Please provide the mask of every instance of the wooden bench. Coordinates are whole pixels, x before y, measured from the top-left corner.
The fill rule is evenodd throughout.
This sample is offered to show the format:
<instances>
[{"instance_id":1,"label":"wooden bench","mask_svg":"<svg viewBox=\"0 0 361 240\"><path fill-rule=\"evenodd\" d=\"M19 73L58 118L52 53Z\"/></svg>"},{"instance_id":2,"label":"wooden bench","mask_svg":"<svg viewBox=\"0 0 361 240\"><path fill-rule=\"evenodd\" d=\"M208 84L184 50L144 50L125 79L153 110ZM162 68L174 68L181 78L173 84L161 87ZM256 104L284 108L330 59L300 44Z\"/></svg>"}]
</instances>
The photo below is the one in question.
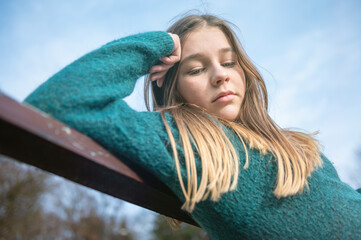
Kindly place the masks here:
<instances>
[{"instance_id":1,"label":"wooden bench","mask_svg":"<svg viewBox=\"0 0 361 240\"><path fill-rule=\"evenodd\" d=\"M0 154L13 158L91 188L142 207L196 226L199 226L188 214L180 209L182 204L166 186L143 169L139 169L135 166L128 167L125 163L129 162L126 158L118 159L88 137L58 121L33 107L16 101L0 92Z\"/></svg>"}]
</instances>

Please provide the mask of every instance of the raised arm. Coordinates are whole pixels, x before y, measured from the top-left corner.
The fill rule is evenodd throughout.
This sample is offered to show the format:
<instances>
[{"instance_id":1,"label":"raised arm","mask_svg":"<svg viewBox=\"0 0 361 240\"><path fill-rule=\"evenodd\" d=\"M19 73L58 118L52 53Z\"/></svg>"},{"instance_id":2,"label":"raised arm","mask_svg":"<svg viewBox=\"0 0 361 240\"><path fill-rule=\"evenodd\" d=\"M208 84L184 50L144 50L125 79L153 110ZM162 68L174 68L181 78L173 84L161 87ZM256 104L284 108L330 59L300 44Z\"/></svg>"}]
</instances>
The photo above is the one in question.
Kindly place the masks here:
<instances>
[{"instance_id":1,"label":"raised arm","mask_svg":"<svg viewBox=\"0 0 361 240\"><path fill-rule=\"evenodd\" d=\"M172 37L167 32L149 32L123 38L109 43L75 61L56 74L43 84L24 100L26 102L47 113L92 138L117 156L125 157L134 163L147 169L166 183L174 174L173 161L166 147L167 141L167 136L159 113L151 112L137 112L131 109L122 99L132 92L138 78L148 73L151 67L158 62L160 58L167 56L172 53L174 46Z\"/></svg>"},{"instance_id":2,"label":"raised arm","mask_svg":"<svg viewBox=\"0 0 361 240\"><path fill-rule=\"evenodd\" d=\"M105 108L110 104L129 95L133 90L137 79L142 76L148 73L151 67L161 58L168 55L172 52L174 45L171 36L165 32L148 32L123 38L111 42L98 49L87 54L69 65L56 74L43 84L24 100L29 103L57 118L61 120L66 115L73 113L98 111Z\"/></svg>"}]
</instances>

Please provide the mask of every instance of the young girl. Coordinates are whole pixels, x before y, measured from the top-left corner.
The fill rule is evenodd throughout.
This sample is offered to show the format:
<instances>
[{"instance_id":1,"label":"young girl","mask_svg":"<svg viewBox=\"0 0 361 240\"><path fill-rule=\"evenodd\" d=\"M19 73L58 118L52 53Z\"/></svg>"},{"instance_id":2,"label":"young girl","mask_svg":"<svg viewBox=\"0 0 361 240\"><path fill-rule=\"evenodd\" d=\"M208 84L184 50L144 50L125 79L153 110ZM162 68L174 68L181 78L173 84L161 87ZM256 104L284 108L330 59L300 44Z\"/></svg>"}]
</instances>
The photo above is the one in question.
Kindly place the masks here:
<instances>
[{"instance_id":1,"label":"young girl","mask_svg":"<svg viewBox=\"0 0 361 240\"><path fill-rule=\"evenodd\" d=\"M77 60L52 77L24 100L94 139L117 156L125 156L134 163L148 170L166 184L184 203L183 207L213 239L359 239L361 235L361 195L340 180L332 164L319 150L319 143L309 134L281 129L273 122L267 112L267 92L264 81L241 47L235 35L225 21L210 15L190 15L178 21L166 32L149 32L126 37L109 43ZM130 108L122 99L133 91L136 79L150 72L146 85L151 87L154 112L137 112ZM145 88L146 99L149 107L148 88Z\"/></svg>"}]
</instances>

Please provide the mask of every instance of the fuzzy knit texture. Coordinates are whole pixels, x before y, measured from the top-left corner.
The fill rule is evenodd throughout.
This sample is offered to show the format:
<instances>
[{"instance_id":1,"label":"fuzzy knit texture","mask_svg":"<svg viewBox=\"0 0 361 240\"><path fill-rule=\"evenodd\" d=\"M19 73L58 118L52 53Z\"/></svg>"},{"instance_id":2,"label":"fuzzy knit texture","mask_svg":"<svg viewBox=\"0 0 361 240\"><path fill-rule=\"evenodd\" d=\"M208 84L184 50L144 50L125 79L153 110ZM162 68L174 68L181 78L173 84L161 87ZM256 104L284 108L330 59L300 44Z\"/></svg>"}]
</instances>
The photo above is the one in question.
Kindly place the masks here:
<instances>
[{"instance_id":1,"label":"fuzzy knit texture","mask_svg":"<svg viewBox=\"0 0 361 240\"><path fill-rule=\"evenodd\" d=\"M177 176L171 149L163 122L158 112L138 112L129 107L122 99L132 93L137 79L148 73L149 69L162 57L170 54L174 47L172 39L167 33L158 31L138 34L113 41L73 62L52 77L26 98L25 102L30 104L92 138L115 155L125 157L133 164L146 169L163 182L178 196L180 200L184 201ZM277 174L277 167L274 157L270 154L263 155L256 149L248 149L250 156L250 163L248 169L241 169L245 161L245 152L241 143L231 132L226 132L237 149L240 157L240 171L237 189L224 194L218 202L208 200L198 203L191 215L210 236L213 240L266 239L361 239L361 194L340 180L331 162L323 155L324 166L314 171L309 179L309 189L298 195L278 199L273 195ZM167 118L176 139L180 136L169 113ZM185 179L185 169L182 165L184 181ZM180 157L184 156L180 151Z\"/></svg>"}]
</instances>

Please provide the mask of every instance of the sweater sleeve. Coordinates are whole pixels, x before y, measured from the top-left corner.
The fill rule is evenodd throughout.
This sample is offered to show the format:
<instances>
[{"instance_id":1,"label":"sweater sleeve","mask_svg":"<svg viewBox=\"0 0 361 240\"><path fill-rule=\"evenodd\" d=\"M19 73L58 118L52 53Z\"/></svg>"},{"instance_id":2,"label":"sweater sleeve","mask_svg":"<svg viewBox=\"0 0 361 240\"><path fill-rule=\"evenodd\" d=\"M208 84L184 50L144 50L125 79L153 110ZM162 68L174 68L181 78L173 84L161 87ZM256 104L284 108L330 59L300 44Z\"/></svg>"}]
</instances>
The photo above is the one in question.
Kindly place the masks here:
<instances>
[{"instance_id":1,"label":"sweater sleeve","mask_svg":"<svg viewBox=\"0 0 361 240\"><path fill-rule=\"evenodd\" d=\"M174 46L172 38L165 32L148 32L127 37L111 42L96 50L84 56L67 66L48 80L25 99L25 101L50 114L54 117L61 119L64 114L68 115L72 113L100 111L112 103L129 95L133 90L137 79L142 76L148 73L148 70L157 62L159 58L171 53Z\"/></svg>"},{"instance_id":2,"label":"sweater sleeve","mask_svg":"<svg viewBox=\"0 0 361 240\"><path fill-rule=\"evenodd\" d=\"M133 91L137 79L148 73L149 69L162 57L171 53L174 47L172 38L165 32L148 32L123 38L111 42L71 63L44 83L26 98L25 102L32 105L46 113L85 134L92 138L116 156L121 157L146 169L166 182L174 175L173 161L167 150L167 139L164 129L164 125L158 112L138 112L130 108L123 99Z\"/></svg>"}]
</instances>

